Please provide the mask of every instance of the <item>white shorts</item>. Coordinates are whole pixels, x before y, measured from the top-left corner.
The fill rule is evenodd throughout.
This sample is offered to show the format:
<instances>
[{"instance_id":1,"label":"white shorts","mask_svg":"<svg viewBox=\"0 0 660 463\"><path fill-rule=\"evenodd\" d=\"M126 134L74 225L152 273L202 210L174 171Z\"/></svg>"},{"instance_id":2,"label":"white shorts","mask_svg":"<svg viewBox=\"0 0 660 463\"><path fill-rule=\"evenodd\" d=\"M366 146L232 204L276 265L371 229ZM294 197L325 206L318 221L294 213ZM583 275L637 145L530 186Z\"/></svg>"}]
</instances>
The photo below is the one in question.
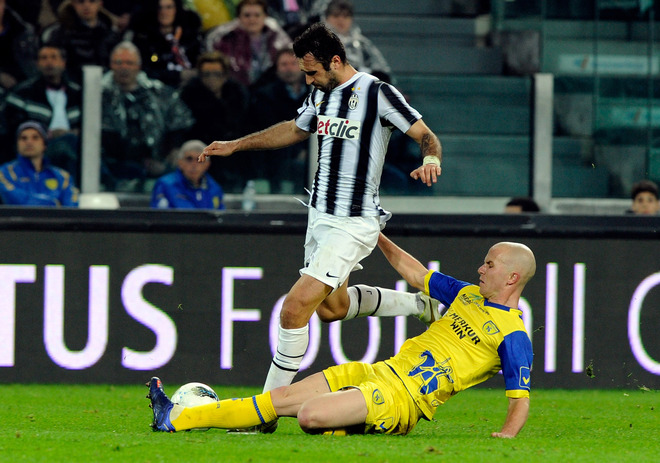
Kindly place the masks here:
<instances>
[{"instance_id":1,"label":"white shorts","mask_svg":"<svg viewBox=\"0 0 660 463\"><path fill-rule=\"evenodd\" d=\"M377 244L378 237L380 232L380 217L338 217L309 208L308 219L308 225L306 234L304 267L300 270L300 274L306 274L336 289L346 281L351 271L361 269L359 262L370 254Z\"/></svg>"}]
</instances>

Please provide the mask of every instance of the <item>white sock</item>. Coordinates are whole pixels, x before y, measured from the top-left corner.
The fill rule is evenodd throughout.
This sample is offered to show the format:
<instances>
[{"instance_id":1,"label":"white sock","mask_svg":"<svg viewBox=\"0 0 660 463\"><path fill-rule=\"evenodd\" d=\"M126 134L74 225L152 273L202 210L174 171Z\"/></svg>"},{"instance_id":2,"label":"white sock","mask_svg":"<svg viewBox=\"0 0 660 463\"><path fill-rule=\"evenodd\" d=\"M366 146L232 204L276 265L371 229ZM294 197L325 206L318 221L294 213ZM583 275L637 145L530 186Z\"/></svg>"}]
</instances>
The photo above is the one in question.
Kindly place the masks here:
<instances>
[{"instance_id":1,"label":"white sock","mask_svg":"<svg viewBox=\"0 0 660 463\"><path fill-rule=\"evenodd\" d=\"M411 315L419 316L423 310L423 304L420 308L416 298L416 294L404 292L388 289L363 285L356 285L348 288L349 300L350 301L349 308L344 320L361 317L370 316L379 316L383 317L398 316L402 315L406 316Z\"/></svg>"},{"instance_id":2,"label":"white sock","mask_svg":"<svg viewBox=\"0 0 660 463\"><path fill-rule=\"evenodd\" d=\"M301 328L291 329L283 329L280 324L279 329L277 351L272 362L264 385L263 392L266 392L281 386L287 386L291 384L301 364L309 342L308 325Z\"/></svg>"}]
</instances>

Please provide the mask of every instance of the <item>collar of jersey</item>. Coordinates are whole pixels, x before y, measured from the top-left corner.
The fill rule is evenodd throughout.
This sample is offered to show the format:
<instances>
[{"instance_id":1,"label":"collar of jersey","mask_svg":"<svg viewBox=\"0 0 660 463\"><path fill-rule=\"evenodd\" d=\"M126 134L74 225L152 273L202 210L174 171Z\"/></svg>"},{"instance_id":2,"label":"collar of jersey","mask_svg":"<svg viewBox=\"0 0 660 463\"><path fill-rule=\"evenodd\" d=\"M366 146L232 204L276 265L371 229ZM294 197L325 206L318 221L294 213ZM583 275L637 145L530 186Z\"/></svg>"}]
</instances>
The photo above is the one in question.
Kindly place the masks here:
<instances>
[{"instance_id":1,"label":"collar of jersey","mask_svg":"<svg viewBox=\"0 0 660 463\"><path fill-rule=\"evenodd\" d=\"M490 307L505 311L507 311L507 312L511 310L511 308L507 306L492 302L486 299L484 302L484 305Z\"/></svg>"}]
</instances>

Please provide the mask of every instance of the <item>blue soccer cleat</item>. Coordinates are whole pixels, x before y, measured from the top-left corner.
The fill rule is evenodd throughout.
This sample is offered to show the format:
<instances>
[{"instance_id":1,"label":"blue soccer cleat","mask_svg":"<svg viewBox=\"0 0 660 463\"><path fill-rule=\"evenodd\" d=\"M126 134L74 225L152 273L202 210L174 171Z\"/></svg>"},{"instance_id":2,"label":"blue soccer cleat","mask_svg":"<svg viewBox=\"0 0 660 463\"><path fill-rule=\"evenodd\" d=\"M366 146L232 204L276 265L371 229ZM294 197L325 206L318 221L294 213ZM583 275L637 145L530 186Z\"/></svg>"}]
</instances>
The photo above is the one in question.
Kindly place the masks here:
<instances>
[{"instance_id":1,"label":"blue soccer cleat","mask_svg":"<svg viewBox=\"0 0 660 463\"><path fill-rule=\"evenodd\" d=\"M173 407L173 404L165 393L163 389L161 380L157 377L152 377L150 381L145 384L149 388L149 392L146 397L151 401L150 406L153 411L153 421L150 425L154 431L175 432L176 430L170 421L169 415Z\"/></svg>"}]
</instances>

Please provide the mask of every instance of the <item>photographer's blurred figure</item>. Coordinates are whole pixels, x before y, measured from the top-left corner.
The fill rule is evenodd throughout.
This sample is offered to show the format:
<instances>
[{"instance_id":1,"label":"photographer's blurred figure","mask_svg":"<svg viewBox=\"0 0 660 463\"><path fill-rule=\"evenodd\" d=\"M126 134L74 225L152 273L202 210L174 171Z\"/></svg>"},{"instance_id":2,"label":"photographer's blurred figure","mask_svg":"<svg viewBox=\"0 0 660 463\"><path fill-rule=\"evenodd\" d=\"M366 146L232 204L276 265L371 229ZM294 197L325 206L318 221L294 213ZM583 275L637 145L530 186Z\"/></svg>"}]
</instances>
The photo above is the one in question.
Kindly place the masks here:
<instances>
[{"instance_id":1,"label":"photographer's blurred figure","mask_svg":"<svg viewBox=\"0 0 660 463\"><path fill-rule=\"evenodd\" d=\"M199 140L191 140L184 143L177 154L176 163L176 170L159 178L156 183L152 192L151 207L162 209L213 209L220 210L225 208L223 201L223 191L220 185L207 173L210 163L198 163L197 158L207 145Z\"/></svg>"},{"instance_id":2,"label":"photographer's blurred figure","mask_svg":"<svg viewBox=\"0 0 660 463\"><path fill-rule=\"evenodd\" d=\"M47 132L39 123L32 121L26 121L18 127L16 134L18 156L16 160L3 164L0 168L0 196L4 204L11 205L38 206L78 206L78 190L74 185L68 172L52 165L45 155L47 143Z\"/></svg>"},{"instance_id":3,"label":"photographer's blurred figure","mask_svg":"<svg viewBox=\"0 0 660 463\"><path fill-rule=\"evenodd\" d=\"M657 215L660 211L659 190L658 186L655 182L648 180L641 180L633 185L631 192L632 206L630 212L631 212L637 215Z\"/></svg>"}]
</instances>

